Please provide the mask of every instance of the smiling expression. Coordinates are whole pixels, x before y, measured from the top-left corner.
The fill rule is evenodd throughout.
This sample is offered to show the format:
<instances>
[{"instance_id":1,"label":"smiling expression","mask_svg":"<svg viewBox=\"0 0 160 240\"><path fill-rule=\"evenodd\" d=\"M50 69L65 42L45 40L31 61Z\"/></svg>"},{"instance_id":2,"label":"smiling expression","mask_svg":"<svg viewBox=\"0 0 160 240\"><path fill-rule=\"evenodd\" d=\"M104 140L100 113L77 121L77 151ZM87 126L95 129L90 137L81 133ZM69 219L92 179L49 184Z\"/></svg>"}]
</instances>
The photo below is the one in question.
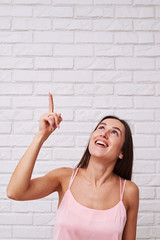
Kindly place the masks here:
<instances>
[{"instance_id":1,"label":"smiling expression","mask_svg":"<svg viewBox=\"0 0 160 240\"><path fill-rule=\"evenodd\" d=\"M125 128L124 126L119 120L115 119L107 118L109 119L106 119L101 122L93 133L90 140L89 145L89 151L91 155L91 157L97 158L104 159L108 161L117 161L118 158L123 158L123 156L122 149L125 138Z\"/></svg>"}]
</instances>

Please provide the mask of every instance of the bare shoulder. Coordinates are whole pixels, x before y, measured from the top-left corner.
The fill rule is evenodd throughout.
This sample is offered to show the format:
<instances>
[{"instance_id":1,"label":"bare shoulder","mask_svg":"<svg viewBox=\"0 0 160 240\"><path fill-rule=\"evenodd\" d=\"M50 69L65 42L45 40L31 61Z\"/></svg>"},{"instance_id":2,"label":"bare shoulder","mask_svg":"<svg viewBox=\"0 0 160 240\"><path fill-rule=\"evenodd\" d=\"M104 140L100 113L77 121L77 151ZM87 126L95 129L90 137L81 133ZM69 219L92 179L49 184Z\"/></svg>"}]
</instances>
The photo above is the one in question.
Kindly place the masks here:
<instances>
[{"instance_id":1,"label":"bare shoulder","mask_svg":"<svg viewBox=\"0 0 160 240\"><path fill-rule=\"evenodd\" d=\"M73 168L63 167L59 168L57 168L51 171L46 175L51 178L55 178L56 177L60 182L64 179L62 178L70 177L73 171Z\"/></svg>"},{"instance_id":2,"label":"bare shoulder","mask_svg":"<svg viewBox=\"0 0 160 240\"><path fill-rule=\"evenodd\" d=\"M133 182L129 180L126 180L125 195L125 197L128 203L129 208L130 207L134 205L138 205L139 201L139 189L137 185Z\"/></svg>"}]
</instances>

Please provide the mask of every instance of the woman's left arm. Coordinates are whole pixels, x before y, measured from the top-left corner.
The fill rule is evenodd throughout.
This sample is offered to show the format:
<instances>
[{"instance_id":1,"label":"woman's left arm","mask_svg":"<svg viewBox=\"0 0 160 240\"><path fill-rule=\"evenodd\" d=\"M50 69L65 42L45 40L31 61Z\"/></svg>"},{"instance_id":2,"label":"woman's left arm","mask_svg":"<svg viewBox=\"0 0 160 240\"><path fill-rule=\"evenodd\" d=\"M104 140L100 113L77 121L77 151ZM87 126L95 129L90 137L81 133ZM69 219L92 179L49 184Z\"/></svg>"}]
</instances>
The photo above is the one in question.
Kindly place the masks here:
<instances>
[{"instance_id":1,"label":"woman's left arm","mask_svg":"<svg viewBox=\"0 0 160 240\"><path fill-rule=\"evenodd\" d=\"M136 236L137 220L138 213L139 201L139 190L137 186L137 185L132 182L128 181L128 187L124 190L126 190L126 196L128 204L127 215L127 219L123 234L122 240L136 240Z\"/></svg>"}]
</instances>

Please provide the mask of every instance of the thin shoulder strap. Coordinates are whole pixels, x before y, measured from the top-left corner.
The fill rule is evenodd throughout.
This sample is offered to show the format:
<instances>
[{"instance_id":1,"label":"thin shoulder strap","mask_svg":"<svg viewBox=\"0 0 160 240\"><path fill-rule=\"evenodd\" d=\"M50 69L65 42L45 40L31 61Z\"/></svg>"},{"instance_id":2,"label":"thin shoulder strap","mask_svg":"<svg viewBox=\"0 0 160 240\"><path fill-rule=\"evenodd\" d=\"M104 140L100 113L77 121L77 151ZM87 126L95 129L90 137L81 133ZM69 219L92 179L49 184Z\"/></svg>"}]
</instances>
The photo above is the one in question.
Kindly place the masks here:
<instances>
[{"instance_id":1,"label":"thin shoulder strap","mask_svg":"<svg viewBox=\"0 0 160 240\"><path fill-rule=\"evenodd\" d=\"M122 179L120 177L120 200L122 201L124 193L125 186L126 182L126 180L124 180L123 189L122 188Z\"/></svg>"},{"instance_id":2,"label":"thin shoulder strap","mask_svg":"<svg viewBox=\"0 0 160 240\"><path fill-rule=\"evenodd\" d=\"M69 189L70 189L75 177L77 173L79 168L75 169L73 169L73 171L72 175L70 179L69 185Z\"/></svg>"}]
</instances>

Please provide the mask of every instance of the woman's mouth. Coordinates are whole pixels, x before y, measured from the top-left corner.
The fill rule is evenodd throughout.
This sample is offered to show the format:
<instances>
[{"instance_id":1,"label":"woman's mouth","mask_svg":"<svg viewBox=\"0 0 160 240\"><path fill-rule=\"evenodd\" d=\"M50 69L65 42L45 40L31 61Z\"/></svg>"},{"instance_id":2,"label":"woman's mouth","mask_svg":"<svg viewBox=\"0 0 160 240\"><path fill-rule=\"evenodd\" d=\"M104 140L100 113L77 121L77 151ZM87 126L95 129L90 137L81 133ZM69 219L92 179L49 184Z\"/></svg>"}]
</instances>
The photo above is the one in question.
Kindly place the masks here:
<instances>
[{"instance_id":1,"label":"woman's mouth","mask_svg":"<svg viewBox=\"0 0 160 240\"><path fill-rule=\"evenodd\" d=\"M96 140L95 143L96 145L100 147L107 148L108 146L109 145L105 142L100 140Z\"/></svg>"}]
</instances>

